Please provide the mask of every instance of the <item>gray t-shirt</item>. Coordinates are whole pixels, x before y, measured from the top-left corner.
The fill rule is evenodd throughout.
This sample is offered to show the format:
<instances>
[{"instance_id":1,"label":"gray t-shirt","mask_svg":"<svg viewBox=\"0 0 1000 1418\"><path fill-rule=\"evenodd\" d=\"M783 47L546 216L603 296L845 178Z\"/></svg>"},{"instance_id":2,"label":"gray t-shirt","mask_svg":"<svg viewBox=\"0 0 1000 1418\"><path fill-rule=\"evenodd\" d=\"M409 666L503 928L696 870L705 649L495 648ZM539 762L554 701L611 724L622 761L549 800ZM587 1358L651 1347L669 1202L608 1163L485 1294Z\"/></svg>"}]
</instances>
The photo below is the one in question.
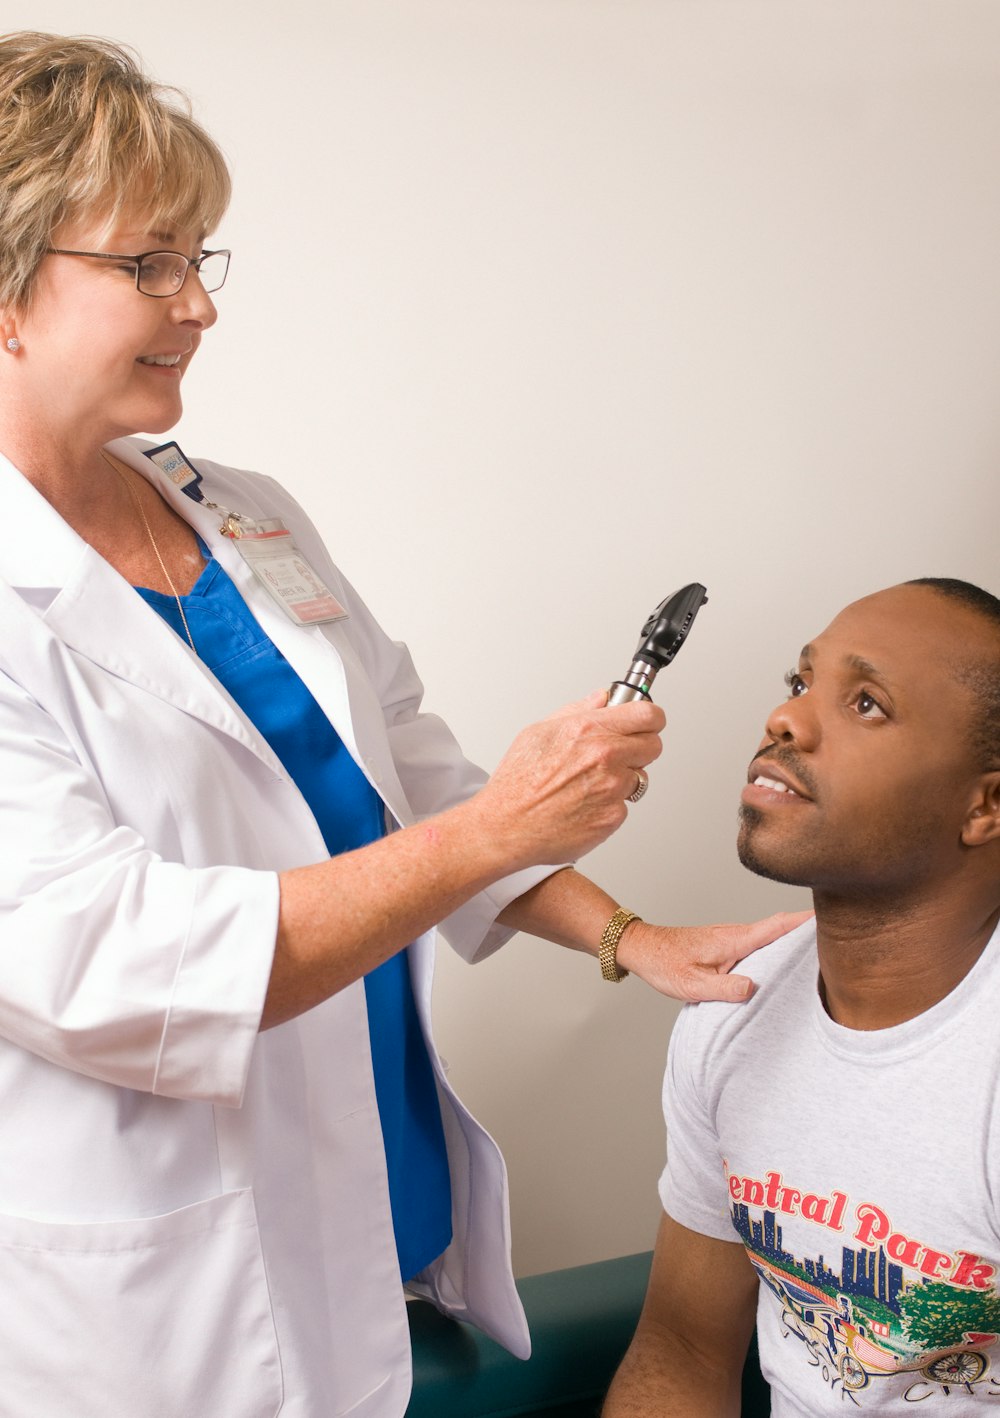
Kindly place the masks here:
<instances>
[{"instance_id":1,"label":"gray t-shirt","mask_svg":"<svg viewBox=\"0 0 1000 1418\"><path fill-rule=\"evenodd\" d=\"M1000 1408L1000 930L958 988L931 1010L897 1027L869 1033L847 1029L829 1019L818 996L814 925L810 923L751 957L745 968L760 986L747 1005L701 1004L685 1007L672 1036L664 1090L669 1159L659 1187L665 1209L676 1221L699 1233L744 1244L759 1276L758 1333L763 1371L773 1388L773 1418L813 1418L859 1408L870 1414L914 1412L934 1418Z\"/></svg>"}]
</instances>

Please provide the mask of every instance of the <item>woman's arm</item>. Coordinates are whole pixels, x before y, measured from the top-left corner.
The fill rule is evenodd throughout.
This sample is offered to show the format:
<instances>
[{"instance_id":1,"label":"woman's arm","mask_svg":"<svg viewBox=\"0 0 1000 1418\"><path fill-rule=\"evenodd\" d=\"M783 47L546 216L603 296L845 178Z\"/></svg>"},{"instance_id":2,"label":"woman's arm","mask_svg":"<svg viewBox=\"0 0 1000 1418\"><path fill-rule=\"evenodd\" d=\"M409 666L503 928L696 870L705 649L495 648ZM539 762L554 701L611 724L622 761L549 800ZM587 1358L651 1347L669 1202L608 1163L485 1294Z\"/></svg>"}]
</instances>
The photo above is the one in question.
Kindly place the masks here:
<instances>
[{"instance_id":1,"label":"woman's arm","mask_svg":"<svg viewBox=\"0 0 1000 1418\"><path fill-rule=\"evenodd\" d=\"M662 993L681 1000L718 1000L735 1003L748 998L753 982L746 976L729 973L737 963L752 952L802 924L812 912L779 913L755 923L696 926L657 926L637 919L626 925L617 949L617 963ZM500 923L567 947L598 956L602 932L619 904L593 881L568 868L553 874L511 903L499 916Z\"/></svg>"},{"instance_id":2,"label":"woman's arm","mask_svg":"<svg viewBox=\"0 0 1000 1418\"><path fill-rule=\"evenodd\" d=\"M276 948L261 1025L264 1029L299 1015L362 976L493 882L525 867L577 859L611 834L626 817L625 798L635 784L635 770L653 761L661 751L662 710L648 703L604 707L602 694L596 695L522 731L487 784L468 801L358 850L280 875L281 901Z\"/></svg>"}]
</instances>

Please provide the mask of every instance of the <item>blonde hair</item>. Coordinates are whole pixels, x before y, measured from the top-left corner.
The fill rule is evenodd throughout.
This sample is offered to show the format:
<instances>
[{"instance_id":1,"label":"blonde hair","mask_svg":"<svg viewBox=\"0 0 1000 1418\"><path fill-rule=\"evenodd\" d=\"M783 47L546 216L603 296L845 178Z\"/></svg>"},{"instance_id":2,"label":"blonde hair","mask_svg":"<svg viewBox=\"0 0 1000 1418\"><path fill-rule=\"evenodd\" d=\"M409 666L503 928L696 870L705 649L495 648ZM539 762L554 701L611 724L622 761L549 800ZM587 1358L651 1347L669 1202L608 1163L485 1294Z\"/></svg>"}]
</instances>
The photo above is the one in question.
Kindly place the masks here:
<instances>
[{"instance_id":1,"label":"blonde hair","mask_svg":"<svg viewBox=\"0 0 1000 1418\"><path fill-rule=\"evenodd\" d=\"M0 306L25 309L30 301L35 275L55 232L66 223L92 217L110 231L125 210L149 219L149 226L212 231L220 221L230 198L230 180L224 156L209 135L192 119L187 97L148 78L132 50L99 38L20 32L0 36Z\"/></svg>"}]
</instances>

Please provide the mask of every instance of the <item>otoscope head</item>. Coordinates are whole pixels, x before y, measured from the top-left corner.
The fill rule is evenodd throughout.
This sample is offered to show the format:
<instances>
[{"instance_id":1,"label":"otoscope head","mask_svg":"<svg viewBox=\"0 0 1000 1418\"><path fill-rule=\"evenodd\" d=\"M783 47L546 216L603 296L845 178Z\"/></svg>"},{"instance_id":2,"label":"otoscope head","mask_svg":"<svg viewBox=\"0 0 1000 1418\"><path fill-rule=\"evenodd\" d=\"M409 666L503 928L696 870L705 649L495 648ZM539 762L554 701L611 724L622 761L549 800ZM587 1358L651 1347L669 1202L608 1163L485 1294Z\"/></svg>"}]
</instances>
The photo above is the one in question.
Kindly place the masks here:
<instances>
[{"instance_id":1,"label":"otoscope head","mask_svg":"<svg viewBox=\"0 0 1000 1418\"><path fill-rule=\"evenodd\" d=\"M683 643L700 607L707 602L706 587L699 583L692 583L683 587L660 603L644 624L634 658L646 661L661 669L670 663Z\"/></svg>"}]
</instances>

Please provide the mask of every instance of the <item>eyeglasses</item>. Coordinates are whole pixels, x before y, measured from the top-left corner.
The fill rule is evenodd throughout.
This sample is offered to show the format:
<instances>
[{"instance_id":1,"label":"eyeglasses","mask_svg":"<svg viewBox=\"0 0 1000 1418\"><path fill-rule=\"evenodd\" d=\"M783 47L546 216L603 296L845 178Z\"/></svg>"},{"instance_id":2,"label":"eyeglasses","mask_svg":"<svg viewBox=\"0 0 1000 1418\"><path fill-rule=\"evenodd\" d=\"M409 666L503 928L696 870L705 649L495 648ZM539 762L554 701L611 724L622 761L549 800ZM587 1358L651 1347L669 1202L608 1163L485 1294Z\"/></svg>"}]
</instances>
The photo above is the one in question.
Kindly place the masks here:
<instances>
[{"instance_id":1,"label":"eyeglasses","mask_svg":"<svg viewBox=\"0 0 1000 1418\"><path fill-rule=\"evenodd\" d=\"M172 251L155 251L131 255L49 248L46 253L90 258L127 264L134 269L136 288L140 293L153 298L168 298L179 293L185 282L189 269L193 267L200 277L205 293L218 291L225 283L231 254L229 250L204 251L201 256L191 259Z\"/></svg>"}]
</instances>

